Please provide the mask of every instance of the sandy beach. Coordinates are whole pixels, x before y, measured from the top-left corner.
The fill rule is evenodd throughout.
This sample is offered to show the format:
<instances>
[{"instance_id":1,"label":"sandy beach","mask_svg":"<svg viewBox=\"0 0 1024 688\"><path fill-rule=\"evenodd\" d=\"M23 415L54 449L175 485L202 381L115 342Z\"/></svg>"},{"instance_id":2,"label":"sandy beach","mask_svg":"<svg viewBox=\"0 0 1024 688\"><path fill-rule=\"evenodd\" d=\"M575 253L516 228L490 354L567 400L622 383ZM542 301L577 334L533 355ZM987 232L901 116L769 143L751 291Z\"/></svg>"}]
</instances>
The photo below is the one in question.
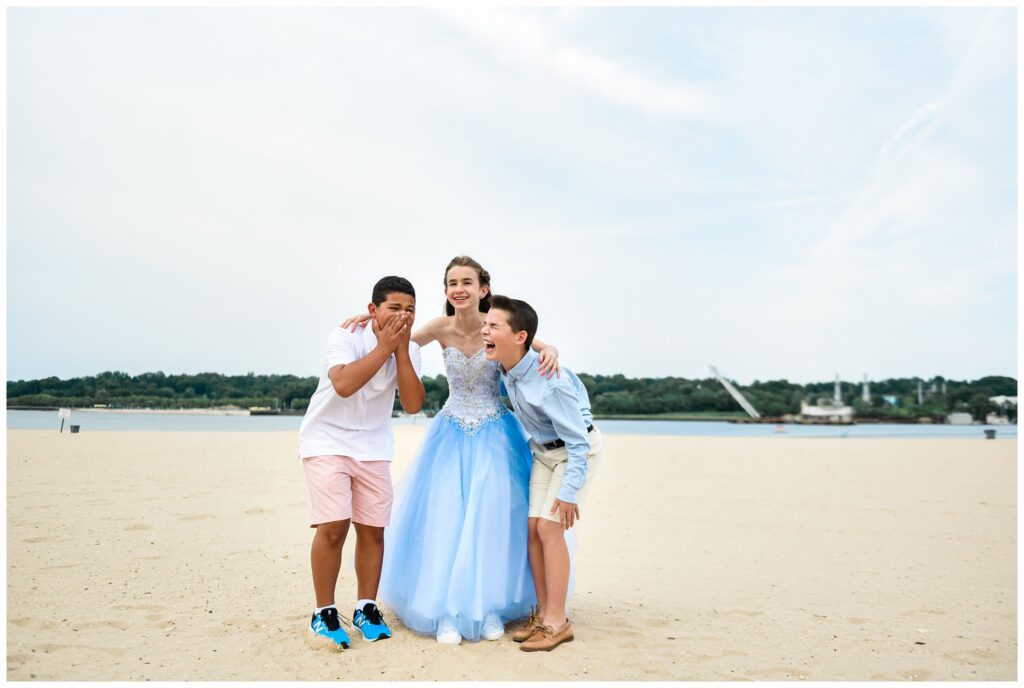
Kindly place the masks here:
<instances>
[{"instance_id":1,"label":"sandy beach","mask_svg":"<svg viewBox=\"0 0 1024 688\"><path fill-rule=\"evenodd\" d=\"M573 610L577 641L550 653L520 653L510 638L446 648L409 632L391 616L394 639L373 645L359 642L342 654L310 649L305 636L312 602L305 482L296 455L296 433L84 432L8 431L7 679L19 680L227 680L478 680L799 680L1016 680L1016 441L646 437L607 436L606 458L582 513L579 571ZM399 482L425 433L423 427L399 427L394 475ZM339 608L354 602L354 573L347 553L339 586Z\"/></svg>"}]
</instances>

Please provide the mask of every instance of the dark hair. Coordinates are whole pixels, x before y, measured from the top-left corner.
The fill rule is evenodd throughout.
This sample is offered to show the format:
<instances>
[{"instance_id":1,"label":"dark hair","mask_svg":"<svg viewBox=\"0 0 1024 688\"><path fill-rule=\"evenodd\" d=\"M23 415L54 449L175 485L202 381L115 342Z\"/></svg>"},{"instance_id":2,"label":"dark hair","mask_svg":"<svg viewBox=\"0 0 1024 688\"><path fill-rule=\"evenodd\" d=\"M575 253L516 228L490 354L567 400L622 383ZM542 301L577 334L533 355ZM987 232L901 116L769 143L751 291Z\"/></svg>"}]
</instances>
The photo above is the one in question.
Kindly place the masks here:
<instances>
[{"instance_id":1,"label":"dark hair","mask_svg":"<svg viewBox=\"0 0 1024 688\"><path fill-rule=\"evenodd\" d=\"M528 350L532 343L538 327L538 317L536 312L529 304L524 301L500 295L494 295L490 305L491 309L497 309L507 312L509 316L508 321L511 329L515 333L526 330L527 334L525 346Z\"/></svg>"},{"instance_id":2,"label":"dark hair","mask_svg":"<svg viewBox=\"0 0 1024 688\"><path fill-rule=\"evenodd\" d=\"M455 266L470 267L476 270L478 277L478 281L481 287L488 286L488 294L480 299L479 312L488 312L491 303L490 284L490 275L479 263L470 257L466 256L457 256L450 261L444 271L443 284L447 290L447 276L450 269ZM451 303L446 298L445 305L445 315L449 316L454 315L455 310Z\"/></svg>"},{"instance_id":3,"label":"dark hair","mask_svg":"<svg viewBox=\"0 0 1024 688\"><path fill-rule=\"evenodd\" d=\"M396 276L387 276L380 279L374 286L372 293L371 300L374 305L378 306L386 300L388 295L392 293L400 293L410 295L415 299L415 291L413 286L407 279Z\"/></svg>"}]
</instances>

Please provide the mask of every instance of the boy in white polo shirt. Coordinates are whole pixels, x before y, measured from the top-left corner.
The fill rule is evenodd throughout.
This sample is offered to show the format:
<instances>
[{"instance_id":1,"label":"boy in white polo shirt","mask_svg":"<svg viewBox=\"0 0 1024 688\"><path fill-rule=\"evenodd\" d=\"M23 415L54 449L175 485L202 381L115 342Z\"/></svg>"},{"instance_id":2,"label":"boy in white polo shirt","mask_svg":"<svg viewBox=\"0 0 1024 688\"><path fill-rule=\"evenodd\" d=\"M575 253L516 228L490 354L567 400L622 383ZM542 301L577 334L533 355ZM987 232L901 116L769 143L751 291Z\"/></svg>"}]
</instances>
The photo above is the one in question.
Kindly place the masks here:
<instances>
[{"instance_id":1,"label":"boy in white polo shirt","mask_svg":"<svg viewBox=\"0 0 1024 688\"><path fill-rule=\"evenodd\" d=\"M356 530L355 565L359 597L351 624L370 642L392 636L382 618L375 601L381 573L384 548L384 528L389 524L393 492L390 474L393 445L391 418L396 389L405 412L418 413L426 395L420 379L421 361L418 346L409 339L415 315L415 292L411 282L391 275L376 282L368 308L373 324L354 333L338 326L330 335L325 365L300 427L300 451L310 496L310 524L316 529L311 548L311 564L316 603L310 627L313 638L336 649L349 647L349 638L340 623L335 601L335 589L340 568L342 548L351 522Z\"/></svg>"}]
</instances>

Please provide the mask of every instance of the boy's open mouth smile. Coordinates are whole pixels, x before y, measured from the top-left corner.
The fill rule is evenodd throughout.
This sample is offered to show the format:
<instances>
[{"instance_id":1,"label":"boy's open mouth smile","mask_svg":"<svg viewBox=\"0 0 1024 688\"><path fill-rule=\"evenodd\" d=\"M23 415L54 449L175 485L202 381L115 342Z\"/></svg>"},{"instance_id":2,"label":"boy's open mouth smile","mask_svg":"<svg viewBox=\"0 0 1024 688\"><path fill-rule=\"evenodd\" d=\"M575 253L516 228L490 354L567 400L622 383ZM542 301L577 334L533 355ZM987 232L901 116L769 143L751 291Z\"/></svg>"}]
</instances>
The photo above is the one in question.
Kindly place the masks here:
<instances>
[{"instance_id":1,"label":"boy's open mouth smile","mask_svg":"<svg viewBox=\"0 0 1024 688\"><path fill-rule=\"evenodd\" d=\"M486 339L484 339L484 347L485 351L492 351L496 348L495 347L494 343Z\"/></svg>"}]
</instances>

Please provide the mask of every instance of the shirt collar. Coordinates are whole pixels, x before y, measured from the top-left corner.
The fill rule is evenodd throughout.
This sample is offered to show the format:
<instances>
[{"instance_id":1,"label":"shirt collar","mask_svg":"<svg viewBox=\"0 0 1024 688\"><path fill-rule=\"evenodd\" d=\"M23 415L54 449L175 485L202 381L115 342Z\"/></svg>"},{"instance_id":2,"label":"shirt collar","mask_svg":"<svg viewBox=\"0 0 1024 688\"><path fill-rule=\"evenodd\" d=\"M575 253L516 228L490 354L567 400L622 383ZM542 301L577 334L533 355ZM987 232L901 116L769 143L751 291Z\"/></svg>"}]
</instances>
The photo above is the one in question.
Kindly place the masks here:
<instances>
[{"instance_id":1,"label":"shirt collar","mask_svg":"<svg viewBox=\"0 0 1024 688\"><path fill-rule=\"evenodd\" d=\"M512 369L507 372L507 377L511 379L513 382L517 382L523 378L535 365L538 359L538 354L529 348L524 356Z\"/></svg>"}]
</instances>

